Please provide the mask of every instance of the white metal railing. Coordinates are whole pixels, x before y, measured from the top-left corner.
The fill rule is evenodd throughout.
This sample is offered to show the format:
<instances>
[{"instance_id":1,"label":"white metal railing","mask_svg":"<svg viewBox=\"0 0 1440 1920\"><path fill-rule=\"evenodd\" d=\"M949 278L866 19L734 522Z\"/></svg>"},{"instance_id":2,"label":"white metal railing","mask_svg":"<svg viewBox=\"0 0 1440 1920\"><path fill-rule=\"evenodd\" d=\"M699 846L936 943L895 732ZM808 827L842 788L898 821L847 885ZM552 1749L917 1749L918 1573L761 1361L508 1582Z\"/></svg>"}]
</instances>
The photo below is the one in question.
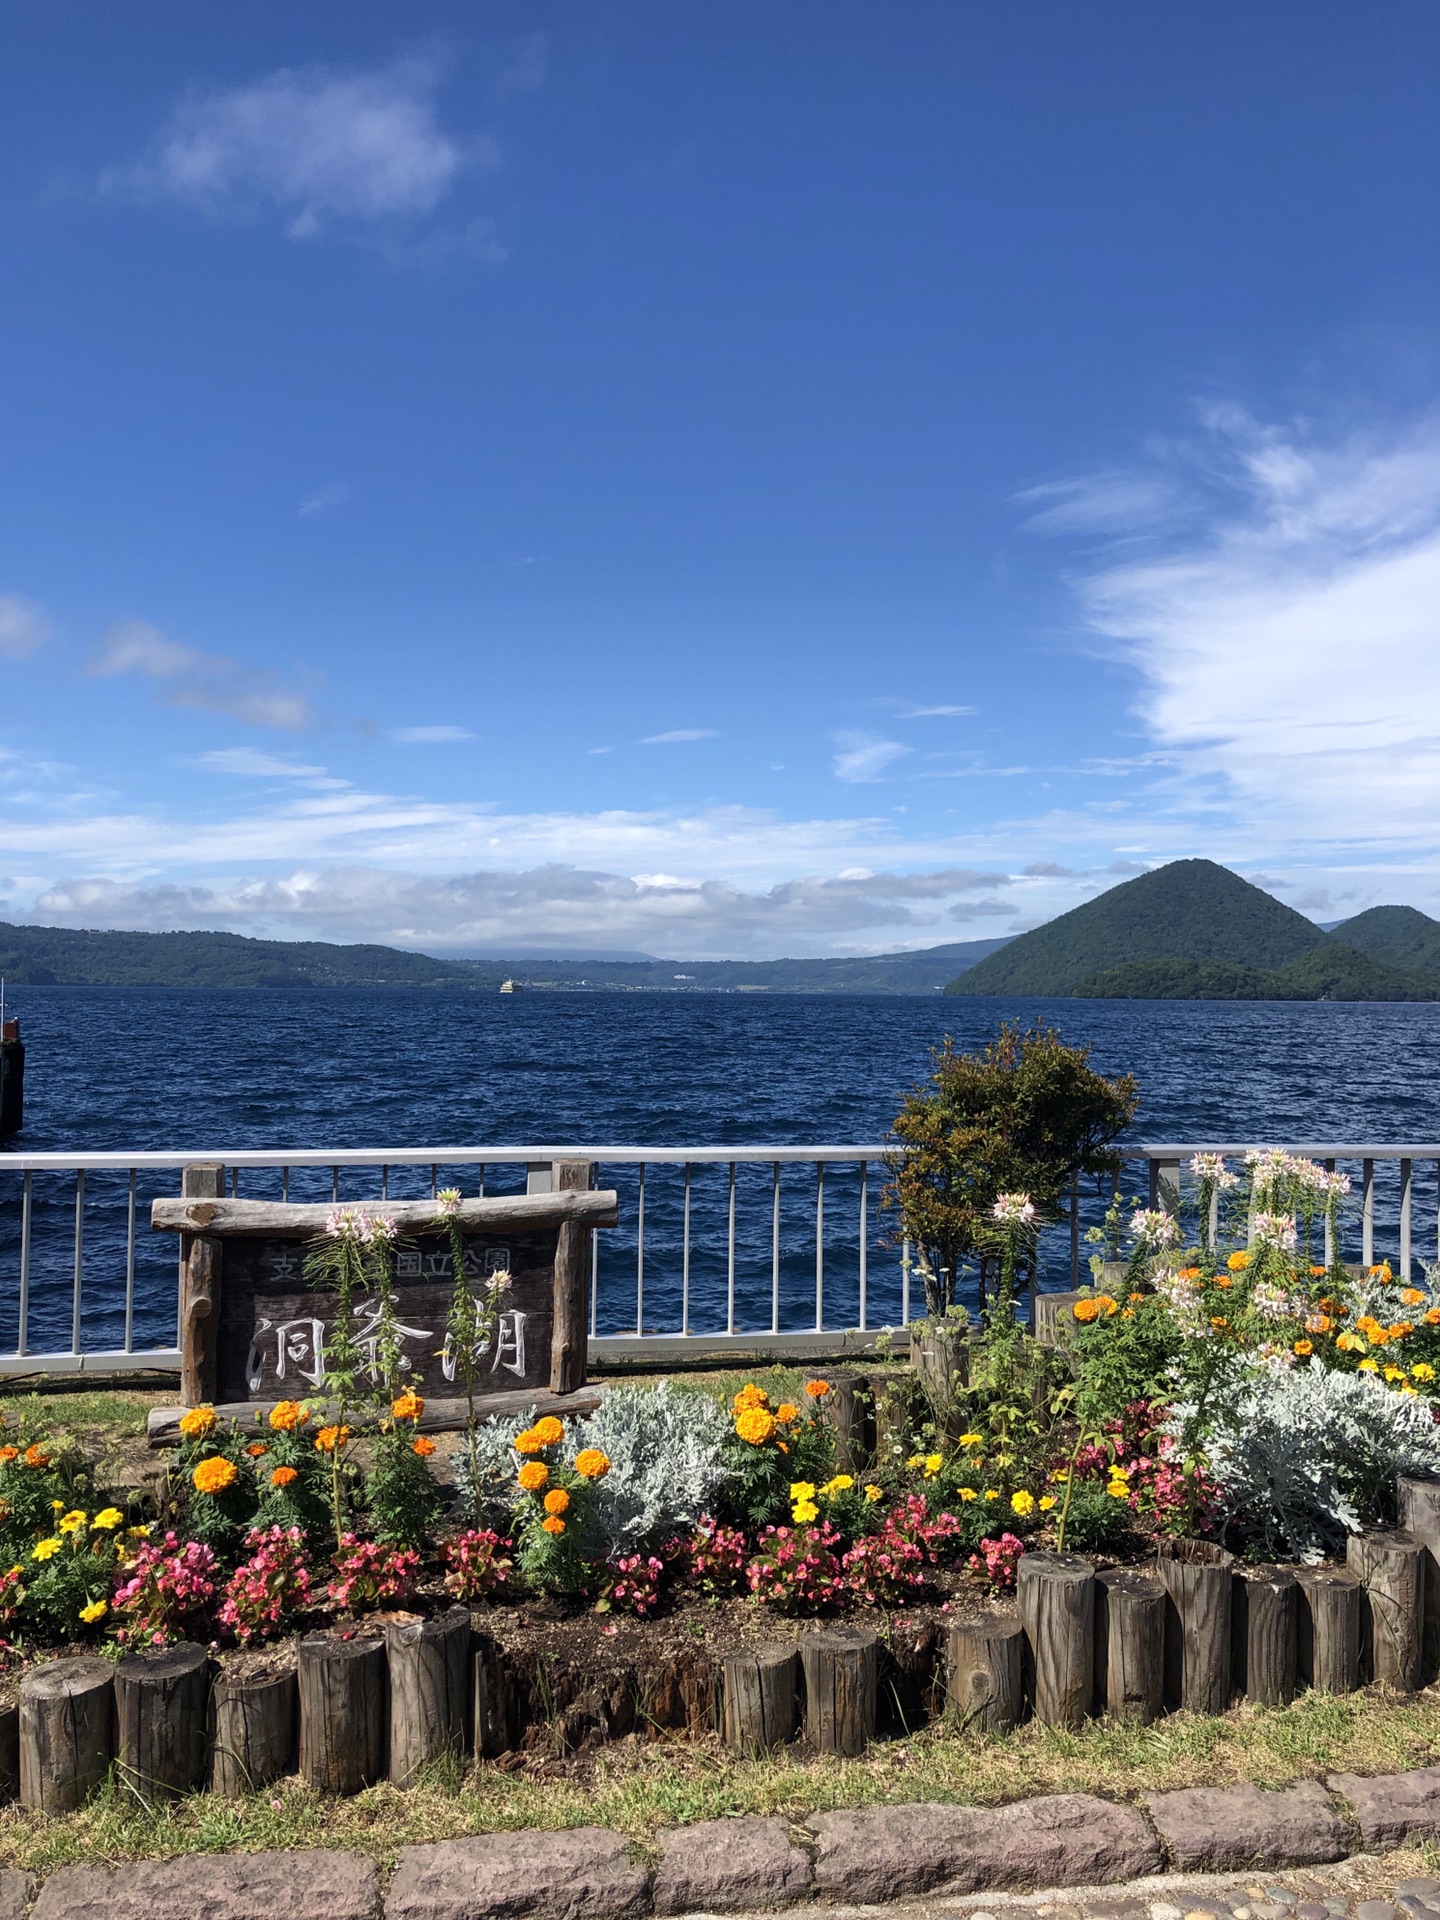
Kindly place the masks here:
<instances>
[{"instance_id":1,"label":"white metal railing","mask_svg":"<svg viewBox=\"0 0 1440 1920\"><path fill-rule=\"evenodd\" d=\"M882 1144L651 1146L586 1145L0 1154L0 1375L180 1368L174 1241L148 1233L149 1200L178 1193L183 1166L200 1160L224 1165L229 1192L333 1201L416 1197L450 1183L474 1192L548 1189L555 1160L588 1160L599 1184L621 1192L621 1225L596 1238L589 1330L593 1358L671 1360L706 1349L821 1351L870 1345L881 1330L909 1325L912 1304L910 1251L881 1232L871 1181L890 1149ZM1394 1249L1401 1274L1412 1272L1420 1207L1432 1209L1440 1258L1440 1144L1351 1144L1320 1142L1290 1148L1330 1167L1354 1167L1355 1191L1341 1230L1368 1265L1380 1246ZM1255 1142L1129 1144L1118 1151L1141 1171L1137 1185L1153 1205L1189 1195L1188 1159L1196 1151L1216 1151L1238 1161ZM1042 1285L1075 1285L1082 1275L1082 1227L1099 1222L1108 1195L1075 1185L1067 1217L1042 1235Z\"/></svg>"}]
</instances>

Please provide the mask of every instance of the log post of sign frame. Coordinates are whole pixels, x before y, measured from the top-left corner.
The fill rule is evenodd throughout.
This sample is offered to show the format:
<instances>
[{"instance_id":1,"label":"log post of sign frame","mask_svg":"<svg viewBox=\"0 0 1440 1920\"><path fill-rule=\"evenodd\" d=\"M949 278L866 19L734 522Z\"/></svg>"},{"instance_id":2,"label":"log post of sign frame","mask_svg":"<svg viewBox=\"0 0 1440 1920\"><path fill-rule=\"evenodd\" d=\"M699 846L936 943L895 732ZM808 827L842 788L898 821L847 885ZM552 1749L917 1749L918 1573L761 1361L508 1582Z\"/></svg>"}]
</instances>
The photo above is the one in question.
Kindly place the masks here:
<instances>
[{"instance_id":1,"label":"log post of sign frame","mask_svg":"<svg viewBox=\"0 0 1440 1920\"><path fill-rule=\"evenodd\" d=\"M499 1408L509 1401L575 1394L585 1383L590 1231L617 1222L617 1194L591 1189L588 1163L557 1162L552 1192L465 1200L449 1214L435 1200L356 1205L356 1211L383 1211L396 1225L395 1281L406 1383L437 1403L457 1394L455 1363L446 1346L446 1324L454 1281L448 1233L453 1219L463 1238L467 1271L478 1291L499 1270L511 1275L488 1349L480 1358L487 1385L481 1399ZM246 1417L286 1399L314 1397L322 1388L324 1343L335 1296L307 1284L305 1246L325 1232L333 1207L225 1198L219 1169L187 1168L181 1198L153 1202L152 1229L181 1235L182 1408L213 1401L218 1411ZM151 1421L152 1441L174 1422L168 1409ZM358 1331L363 1344L368 1303L361 1302Z\"/></svg>"}]
</instances>

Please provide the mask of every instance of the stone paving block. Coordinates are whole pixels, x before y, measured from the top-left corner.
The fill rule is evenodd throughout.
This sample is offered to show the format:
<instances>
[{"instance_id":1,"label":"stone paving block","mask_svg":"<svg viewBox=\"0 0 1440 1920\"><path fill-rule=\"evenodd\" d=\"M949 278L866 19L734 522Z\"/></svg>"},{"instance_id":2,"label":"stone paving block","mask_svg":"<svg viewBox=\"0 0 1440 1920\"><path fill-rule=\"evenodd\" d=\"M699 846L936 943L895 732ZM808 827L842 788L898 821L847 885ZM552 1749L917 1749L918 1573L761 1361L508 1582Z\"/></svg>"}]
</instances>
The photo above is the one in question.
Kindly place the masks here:
<instances>
[{"instance_id":1,"label":"stone paving block","mask_svg":"<svg viewBox=\"0 0 1440 1920\"><path fill-rule=\"evenodd\" d=\"M650 1873L629 1860L622 1837L599 1827L552 1832L529 1830L402 1848L385 1903L385 1920L522 1920L625 1920L649 1911Z\"/></svg>"},{"instance_id":2,"label":"stone paving block","mask_svg":"<svg viewBox=\"0 0 1440 1920\"><path fill-rule=\"evenodd\" d=\"M34 1884L32 1876L20 1870L0 1870L0 1920L22 1920L33 1893Z\"/></svg>"},{"instance_id":3,"label":"stone paving block","mask_svg":"<svg viewBox=\"0 0 1440 1920\"><path fill-rule=\"evenodd\" d=\"M1440 1833L1440 1768L1422 1768L1387 1776L1365 1777L1344 1773L1330 1776L1327 1785L1353 1807L1365 1848L1396 1846L1408 1838Z\"/></svg>"},{"instance_id":4,"label":"stone paving block","mask_svg":"<svg viewBox=\"0 0 1440 1920\"><path fill-rule=\"evenodd\" d=\"M380 1920L381 1904L378 1870L363 1855L341 1850L312 1849L304 1851L203 1855L114 1866L73 1866L60 1869L45 1883L30 1920L318 1920Z\"/></svg>"},{"instance_id":5,"label":"stone paving block","mask_svg":"<svg viewBox=\"0 0 1440 1920\"><path fill-rule=\"evenodd\" d=\"M652 1896L655 1913L663 1915L760 1909L789 1904L807 1896L811 1879L810 1857L793 1842L784 1819L752 1816L698 1823L661 1834L663 1857L654 1877Z\"/></svg>"},{"instance_id":6,"label":"stone paving block","mask_svg":"<svg viewBox=\"0 0 1440 1920\"><path fill-rule=\"evenodd\" d=\"M1148 1826L1139 1811L1084 1794L1063 1794L994 1809L927 1804L821 1814L806 1822L820 1844L814 1872L814 1892L855 1902L876 1903L936 1889L958 1893L1109 1883L1160 1871L1162 1857Z\"/></svg>"},{"instance_id":7,"label":"stone paving block","mask_svg":"<svg viewBox=\"0 0 1440 1920\"><path fill-rule=\"evenodd\" d=\"M1176 1869L1182 1871L1238 1871L1252 1866L1263 1869L1329 1862L1342 1858L1347 1851L1345 1834L1337 1812L1323 1788L1316 1782L1303 1782L1285 1790L1267 1791L1248 1784L1224 1788L1194 1788L1150 1796L1145 1804Z\"/></svg>"}]
</instances>

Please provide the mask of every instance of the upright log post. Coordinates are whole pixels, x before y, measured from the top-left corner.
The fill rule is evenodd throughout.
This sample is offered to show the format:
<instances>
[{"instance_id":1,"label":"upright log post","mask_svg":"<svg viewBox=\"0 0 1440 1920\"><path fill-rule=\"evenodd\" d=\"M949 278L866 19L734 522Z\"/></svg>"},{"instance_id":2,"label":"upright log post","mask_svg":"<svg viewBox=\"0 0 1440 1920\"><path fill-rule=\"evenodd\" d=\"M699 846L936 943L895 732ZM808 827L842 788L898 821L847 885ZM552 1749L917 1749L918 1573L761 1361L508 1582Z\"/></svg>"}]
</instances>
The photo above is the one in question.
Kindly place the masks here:
<instances>
[{"instance_id":1,"label":"upright log post","mask_svg":"<svg viewBox=\"0 0 1440 1920\"><path fill-rule=\"evenodd\" d=\"M756 1756L788 1742L795 1736L798 1704L799 1655L795 1645L775 1644L725 1655L722 1662L722 1712L725 1743L734 1751L747 1756Z\"/></svg>"},{"instance_id":2,"label":"upright log post","mask_svg":"<svg viewBox=\"0 0 1440 1920\"><path fill-rule=\"evenodd\" d=\"M1009 1731L1019 1724L1024 1704L1023 1671L1024 1631L1018 1613L1009 1607L994 1609L975 1620L955 1620L950 1627L946 1650L947 1704L962 1726L994 1734Z\"/></svg>"},{"instance_id":3,"label":"upright log post","mask_svg":"<svg viewBox=\"0 0 1440 1920\"><path fill-rule=\"evenodd\" d=\"M876 1721L878 1664L878 1636L869 1629L834 1627L813 1630L801 1636L800 1648L805 1684L805 1728L807 1739L817 1751L855 1758L874 1736Z\"/></svg>"},{"instance_id":4,"label":"upright log post","mask_svg":"<svg viewBox=\"0 0 1440 1920\"><path fill-rule=\"evenodd\" d=\"M947 1440L953 1442L964 1428L964 1391L969 1379L969 1338L965 1325L942 1321L912 1324L910 1331L910 1361L924 1386L934 1412L936 1424Z\"/></svg>"},{"instance_id":5,"label":"upright log post","mask_svg":"<svg viewBox=\"0 0 1440 1920\"><path fill-rule=\"evenodd\" d=\"M1025 1553L1017 1563L1017 1596L1019 1613L1031 1654L1035 1717L1046 1725L1073 1728L1080 1726L1090 1712L1094 1687L1095 1633L1095 1587L1093 1562L1075 1554Z\"/></svg>"},{"instance_id":6,"label":"upright log post","mask_svg":"<svg viewBox=\"0 0 1440 1920\"><path fill-rule=\"evenodd\" d=\"M1233 1556L1212 1543L1195 1539L1167 1539L1158 1543L1157 1570L1168 1596L1166 1647L1166 1703L1204 1714L1222 1714L1229 1705L1232 1677L1232 1614Z\"/></svg>"},{"instance_id":7,"label":"upright log post","mask_svg":"<svg viewBox=\"0 0 1440 1920\"><path fill-rule=\"evenodd\" d=\"M1356 1690L1360 1684L1362 1589L1358 1576L1348 1569L1325 1566L1297 1568L1298 1605L1297 1666L1299 1678L1317 1692L1340 1694Z\"/></svg>"},{"instance_id":8,"label":"upright log post","mask_svg":"<svg viewBox=\"0 0 1440 1920\"><path fill-rule=\"evenodd\" d=\"M118 1759L124 1784L146 1801L179 1798L199 1787L204 1769L209 1660L204 1647L184 1641L172 1646L148 1649L125 1656L115 1665L114 1680L118 1727Z\"/></svg>"},{"instance_id":9,"label":"upright log post","mask_svg":"<svg viewBox=\"0 0 1440 1920\"><path fill-rule=\"evenodd\" d=\"M300 1639L298 1650L298 1678L300 1721L299 1755L301 1775L320 1792L347 1796L375 1783L385 1770L385 1747L388 1694L385 1644L377 1635L346 1640L319 1633Z\"/></svg>"},{"instance_id":10,"label":"upright log post","mask_svg":"<svg viewBox=\"0 0 1440 1920\"><path fill-rule=\"evenodd\" d=\"M875 1452L875 1428L874 1405L867 1376L847 1369L822 1369L815 1377L824 1379L831 1390L818 1404L821 1421L834 1435L835 1470L858 1477L868 1472L873 1464Z\"/></svg>"},{"instance_id":11,"label":"upright log post","mask_svg":"<svg viewBox=\"0 0 1440 1920\"><path fill-rule=\"evenodd\" d=\"M181 1403L187 1408L211 1402L216 1398L216 1355L220 1305L222 1242L217 1236L186 1232L180 1236L181 1285L180 1289ZM204 1200L224 1198L225 1168L217 1163L191 1163L182 1171L182 1198Z\"/></svg>"},{"instance_id":12,"label":"upright log post","mask_svg":"<svg viewBox=\"0 0 1440 1920\"><path fill-rule=\"evenodd\" d=\"M388 1621L385 1631L390 1687L389 1779L396 1787L410 1787L426 1763L444 1754L460 1755L466 1747L468 1685L470 1678L471 1619L468 1607L456 1605L432 1620Z\"/></svg>"},{"instance_id":13,"label":"upright log post","mask_svg":"<svg viewBox=\"0 0 1440 1920\"><path fill-rule=\"evenodd\" d=\"M75 1812L104 1781L115 1751L115 1695L113 1669L107 1660L87 1656L48 1662L25 1675L21 1681L19 1721L20 1751L20 1800L25 1807L51 1814Z\"/></svg>"},{"instance_id":14,"label":"upright log post","mask_svg":"<svg viewBox=\"0 0 1440 1920\"><path fill-rule=\"evenodd\" d=\"M210 1725L210 1791L223 1797L240 1798L291 1771L296 1751L297 1687L295 1671L254 1676L218 1674L211 1690Z\"/></svg>"},{"instance_id":15,"label":"upright log post","mask_svg":"<svg viewBox=\"0 0 1440 1920\"><path fill-rule=\"evenodd\" d=\"M1397 1480L1398 1525L1422 1542L1426 1549L1424 1627L1422 1655L1422 1677L1427 1683L1440 1675L1440 1480L1401 1476Z\"/></svg>"},{"instance_id":16,"label":"upright log post","mask_svg":"<svg viewBox=\"0 0 1440 1920\"><path fill-rule=\"evenodd\" d=\"M1411 1534L1400 1530L1376 1530L1349 1537L1346 1562L1361 1581L1361 1677L1401 1692L1415 1692L1421 1681L1426 1547Z\"/></svg>"},{"instance_id":17,"label":"upright log post","mask_svg":"<svg viewBox=\"0 0 1440 1920\"><path fill-rule=\"evenodd\" d=\"M17 1799L19 1791L19 1707L17 1702L0 1710L0 1805Z\"/></svg>"},{"instance_id":18,"label":"upright log post","mask_svg":"<svg viewBox=\"0 0 1440 1920\"><path fill-rule=\"evenodd\" d=\"M1096 1574L1096 1600L1095 1709L1115 1720L1128 1720L1148 1725L1159 1716L1163 1701L1166 1611L1166 1593L1163 1584L1154 1575L1127 1570L1108 1570Z\"/></svg>"},{"instance_id":19,"label":"upright log post","mask_svg":"<svg viewBox=\"0 0 1440 1920\"><path fill-rule=\"evenodd\" d=\"M1233 1679L1248 1701L1271 1706L1290 1703L1294 1696L1297 1676L1299 1592L1293 1570L1285 1566L1244 1567L1235 1577L1232 1593Z\"/></svg>"},{"instance_id":20,"label":"upright log post","mask_svg":"<svg viewBox=\"0 0 1440 1920\"><path fill-rule=\"evenodd\" d=\"M559 1227L555 1266L550 1390L562 1394L577 1390L586 1378L588 1354L588 1306L593 1282L591 1229L581 1222L565 1221ZM588 1161L564 1160L552 1163L552 1190L587 1190L592 1186L594 1169Z\"/></svg>"}]
</instances>

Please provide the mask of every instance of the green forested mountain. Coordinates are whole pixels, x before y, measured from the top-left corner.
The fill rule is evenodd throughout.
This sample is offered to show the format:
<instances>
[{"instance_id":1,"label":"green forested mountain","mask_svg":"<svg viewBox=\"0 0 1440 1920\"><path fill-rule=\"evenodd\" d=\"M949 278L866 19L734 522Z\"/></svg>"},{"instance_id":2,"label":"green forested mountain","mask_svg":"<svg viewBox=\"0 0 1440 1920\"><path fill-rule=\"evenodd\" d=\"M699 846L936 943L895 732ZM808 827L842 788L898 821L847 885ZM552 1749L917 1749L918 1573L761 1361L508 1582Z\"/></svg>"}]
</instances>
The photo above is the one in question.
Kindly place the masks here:
<instances>
[{"instance_id":1,"label":"green forested mountain","mask_svg":"<svg viewBox=\"0 0 1440 1920\"><path fill-rule=\"evenodd\" d=\"M1280 969L1264 969L1223 962L1182 960L1141 961L1103 971L1073 989L1077 997L1209 1000L1252 999L1358 1001L1428 1001L1440 998L1440 980L1396 969L1337 943L1318 948Z\"/></svg>"},{"instance_id":2,"label":"green forested mountain","mask_svg":"<svg viewBox=\"0 0 1440 1920\"><path fill-rule=\"evenodd\" d=\"M1359 952L1392 966L1424 973L1440 973L1440 923L1414 908L1406 906L1380 906L1368 910L1331 929L1331 937Z\"/></svg>"},{"instance_id":3,"label":"green forested mountain","mask_svg":"<svg viewBox=\"0 0 1440 1920\"><path fill-rule=\"evenodd\" d=\"M932 949L863 959L736 962L522 960L448 960L382 946L264 940L217 932L142 933L41 928L0 923L0 972L10 984L224 988L412 988L495 991L508 976L537 989L589 988L610 990L934 993L964 968L1004 944L1000 939L953 943Z\"/></svg>"},{"instance_id":4,"label":"green forested mountain","mask_svg":"<svg viewBox=\"0 0 1440 1920\"><path fill-rule=\"evenodd\" d=\"M1328 940L1310 920L1209 859L1176 861L1117 886L1081 906L1021 936L965 972L946 989L956 994L1069 995L1101 973L1142 962L1183 960L1266 970L1280 969Z\"/></svg>"}]
</instances>

